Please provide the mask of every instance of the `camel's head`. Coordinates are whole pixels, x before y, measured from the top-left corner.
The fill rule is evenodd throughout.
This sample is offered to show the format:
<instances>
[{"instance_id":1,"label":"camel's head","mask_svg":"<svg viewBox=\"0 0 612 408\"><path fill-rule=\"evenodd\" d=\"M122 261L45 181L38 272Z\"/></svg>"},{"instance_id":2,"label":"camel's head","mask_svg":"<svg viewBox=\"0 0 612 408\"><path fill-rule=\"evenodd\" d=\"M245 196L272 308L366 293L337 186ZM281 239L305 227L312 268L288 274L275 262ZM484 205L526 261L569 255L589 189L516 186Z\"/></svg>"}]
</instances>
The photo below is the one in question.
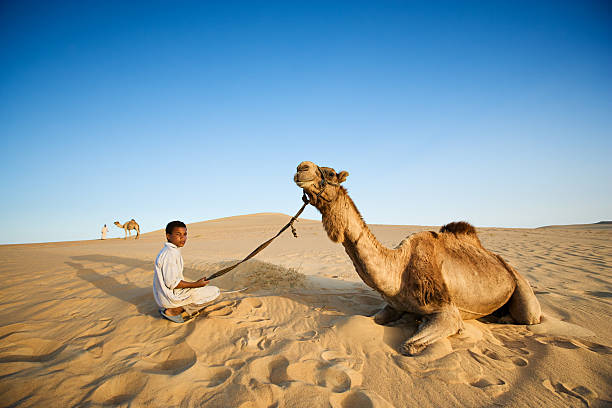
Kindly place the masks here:
<instances>
[{"instance_id":1,"label":"camel's head","mask_svg":"<svg viewBox=\"0 0 612 408\"><path fill-rule=\"evenodd\" d=\"M123 227L122 226L118 221L115 221L114 224L119 227Z\"/></svg>"},{"instance_id":2,"label":"camel's head","mask_svg":"<svg viewBox=\"0 0 612 408\"><path fill-rule=\"evenodd\" d=\"M308 161L304 161L298 165L297 172L294 177L294 182L307 194L310 201L315 206L322 202L330 202L336 199L341 188L339 184L345 181L349 174L346 170L338 173L332 168L328 167L320 167L313 163Z\"/></svg>"}]
</instances>

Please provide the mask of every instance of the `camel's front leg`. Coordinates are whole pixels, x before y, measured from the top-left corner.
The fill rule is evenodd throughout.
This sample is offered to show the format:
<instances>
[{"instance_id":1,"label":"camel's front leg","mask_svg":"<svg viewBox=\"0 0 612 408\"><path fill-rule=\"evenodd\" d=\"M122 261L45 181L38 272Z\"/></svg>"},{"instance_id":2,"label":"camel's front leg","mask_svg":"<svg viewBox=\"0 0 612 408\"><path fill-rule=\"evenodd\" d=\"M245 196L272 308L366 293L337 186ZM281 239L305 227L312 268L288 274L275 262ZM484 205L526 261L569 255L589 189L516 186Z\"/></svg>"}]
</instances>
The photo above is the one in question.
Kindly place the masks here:
<instances>
[{"instance_id":1,"label":"camel's front leg","mask_svg":"<svg viewBox=\"0 0 612 408\"><path fill-rule=\"evenodd\" d=\"M393 308L388 304L385 307L375 314L374 319L375 323L382 325L395 321L401 318L404 313L403 311L400 311Z\"/></svg>"},{"instance_id":2,"label":"camel's front leg","mask_svg":"<svg viewBox=\"0 0 612 408\"><path fill-rule=\"evenodd\" d=\"M461 332L464 326L459 312L453 305L446 309L430 315L425 316L425 320L419 327L416 333L400 346L400 352L405 355L414 355L419 353L427 346L439 340Z\"/></svg>"}]
</instances>

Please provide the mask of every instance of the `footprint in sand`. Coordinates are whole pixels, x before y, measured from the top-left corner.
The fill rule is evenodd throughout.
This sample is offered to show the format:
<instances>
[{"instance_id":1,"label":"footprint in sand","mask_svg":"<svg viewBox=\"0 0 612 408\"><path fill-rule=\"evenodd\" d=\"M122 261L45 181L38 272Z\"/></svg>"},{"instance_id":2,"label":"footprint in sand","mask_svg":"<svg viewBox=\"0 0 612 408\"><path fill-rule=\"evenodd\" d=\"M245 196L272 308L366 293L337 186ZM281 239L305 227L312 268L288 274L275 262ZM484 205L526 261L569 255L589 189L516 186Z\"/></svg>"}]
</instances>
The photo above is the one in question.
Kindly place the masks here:
<instances>
[{"instance_id":1,"label":"footprint in sand","mask_svg":"<svg viewBox=\"0 0 612 408\"><path fill-rule=\"evenodd\" d=\"M487 349L483 349L482 353L486 356L494 360L502 360L502 358L494 351Z\"/></svg>"},{"instance_id":2,"label":"footprint in sand","mask_svg":"<svg viewBox=\"0 0 612 408\"><path fill-rule=\"evenodd\" d=\"M318 337L318 332L315 330L311 330L298 334L295 338L299 341L307 341L312 340Z\"/></svg>"},{"instance_id":3,"label":"footprint in sand","mask_svg":"<svg viewBox=\"0 0 612 408\"><path fill-rule=\"evenodd\" d=\"M330 365L329 363L318 360L307 360L292 364L287 367L287 374L291 380L319 386L327 388L335 393L342 393L348 390L353 386L361 386L362 378L361 374L343 365Z\"/></svg>"},{"instance_id":4,"label":"footprint in sand","mask_svg":"<svg viewBox=\"0 0 612 408\"><path fill-rule=\"evenodd\" d=\"M587 387L582 385L571 388L560 382L553 383L549 380L544 380L542 383L545 388L558 395L563 399L569 401L575 399L581 401L584 405L588 407L590 406L589 399L597 399L597 394Z\"/></svg>"},{"instance_id":5,"label":"footprint in sand","mask_svg":"<svg viewBox=\"0 0 612 408\"><path fill-rule=\"evenodd\" d=\"M268 407L278 407L279 387L273 384L262 384L255 379L251 379L248 386L251 394L250 399L257 401L257 404L249 405L253 401L249 401L241 405L240 408L251 407L251 408Z\"/></svg>"},{"instance_id":6,"label":"footprint in sand","mask_svg":"<svg viewBox=\"0 0 612 408\"><path fill-rule=\"evenodd\" d=\"M373 392L368 390L354 390L347 393L332 395L330 398L330 403L333 408L393 408L393 405L388 402Z\"/></svg>"},{"instance_id":7,"label":"footprint in sand","mask_svg":"<svg viewBox=\"0 0 612 408\"><path fill-rule=\"evenodd\" d=\"M361 385L363 378L361 373L354 368L360 369L363 363L358 359L354 359L339 351L331 350L326 350L322 352L320 359L308 359L296 363L290 364L286 367L286 376L292 383L296 382L305 386L315 386L323 388L328 392L341 394Z\"/></svg>"},{"instance_id":8,"label":"footprint in sand","mask_svg":"<svg viewBox=\"0 0 612 408\"><path fill-rule=\"evenodd\" d=\"M268 317L261 315L266 312L264 312L263 304L261 300L256 298L247 298L237 302L234 315L243 319L237 322L238 324L245 323L258 323L270 321Z\"/></svg>"},{"instance_id":9,"label":"footprint in sand","mask_svg":"<svg viewBox=\"0 0 612 408\"><path fill-rule=\"evenodd\" d=\"M240 301L236 309L236 312L241 315L245 315L250 313L254 310L262 308L263 304L261 300L253 297L254 298L246 298Z\"/></svg>"},{"instance_id":10,"label":"footprint in sand","mask_svg":"<svg viewBox=\"0 0 612 408\"><path fill-rule=\"evenodd\" d=\"M334 350L326 350L321 353L321 358L326 361L333 363L337 363L347 361L348 359L346 355Z\"/></svg>"},{"instance_id":11,"label":"footprint in sand","mask_svg":"<svg viewBox=\"0 0 612 408\"><path fill-rule=\"evenodd\" d=\"M482 378L477 381L470 384L472 385L472 386L480 388L485 388L493 386L501 386L507 384L501 379L494 379Z\"/></svg>"},{"instance_id":12,"label":"footprint in sand","mask_svg":"<svg viewBox=\"0 0 612 408\"><path fill-rule=\"evenodd\" d=\"M311 384L299 382L290 382L283 390L282 401L283 399L283 407L307 408L316 407L329 407L329 402L330 392L324 388ZM275 407L279 405L271 405Z\"/></svg>"},{"instance_id":13,"label":"footprint in sand","mask_svg":"<svg viewBox=\"0 0 612 408\"><path fill-rule=\"evenodd\" d=\"M257 349L262 351L268 348L272 344L272 340L263 334L265 330L260 329L258 330L249 330L246 336L239 338L235 343L240 349L244 349L244 348L256 350Z\"/></svg>"},{"instance_id":14,"label":"footprint in sand","mask_svg":"<svg viewBox=\"0 0 612 408\"><path fill-rule=\"evenodd\" d=\"M307 383L320 385L317 373L324 367L325 367L325 363L315 359L310 359L292 364L287 367L287 374L292 380Z\"/></svg>"},{"instance_id":15,"label":"footprint in sand","mask_svg":"<svg viewBox=\"0 0 612 408\"><path fill-rule=\"evenodd\" d=\"M501 379L497 378L489 377L483 377L478 380L469 384L474 387L479 388L494 396L498 396L506 392L509 387L505 381Z\"/></svg>"},{"instance_id":16,"label":"footprint in sand","mask_svg":"<svg viewBox=\"0 0 612 408\"><path fill-rule=\"evenodd\" d=\"M100 358L103 354L103 346L104 342L102 341L91 340L85 345L85 350L90 353L95 358Z\"/></svg>"},{"instance_id":17,"label":"footprint in sand","mask_svg":"<svg viewBox=\"0 0 612 408\"><path fill-rule=\"evenodd\" d=\"M281 355L279 356L268 356L257 359L251 362L250 369L254 378L263 378L268 379L269 383L281 386L289 382L289 378L287 372L287 367L289 366L289 362L286 357Z\"/></svg>"},{"instance_id":18,"label":"footprint in sand","mask_svg":"<svg viewBox=\"0 0 612 408\"><path fill-rule=\"evenodd\" d=\"M535 340L543 344L553 345L560 348L569 349L577 349L580 347L570 340L568 339L558 337L540 337Z\"/></svg>"},{"instance_id":19,"label":"footprint in sand","mask_svg":"<svg viewBox=\"0 0 612 408\"><path fill-rule=\"evenodd\" d=\"M342 365L350 368L354 370L360 371L363 364L363 359L358 357L354 357L342 352L335 350L325 350L320 353L321 359L331 364Z\"/></svg>"},{"instance_id":20,"label":"footprint in sand","mask_svg":"<svg viewBox=\"0 0 612 408\"><path fill-rule=\"evenodd\" d=\"M532 353L527 349L527 343L522 340L514 340L507 336L499 335L498 336L502 342L503 346L513 351L522 355L527 356Z\"/></svg>"},{"instance_id":21,"label":"footprint in sand","mask_svg":"<svg viewBox=\"0 0 612 408\"><path fill-rule=\"evenodd\" d=\"M600 354L612 354L612 348L609 347L604 345L588 341L582 340L576 340L575 343L593 352Z\"/></svg>"},{"instance_id":22,"label":"footprint in sand","mask_svg":"<svg viewBox=\"0 0 612 408\"><path fill-rule=\"evenodd\" d=\"M528 360L525 359L519 356L501 356L496 352L492 350L488 349L483 349L482 353L489 358L500 362L505 363L508 361L512 362L516 366L520 367L524 367L528 365Z\"/></svg>"},{"instance_id":23,"label":"footprint in sand","mask_svg":"<svg viewBox=\"0 0 612 408\"><path fill-rule=\"evenodd\" d=\"M197 361L196 352L186 343L184 342L176 345L167 347L152 354L142 361L143 372L157 374L176 375L192 367Z\"/></svg>"},{"instance_id":24,"label":"footprint in sand","mask_svg":"<svg viewBox=\"0 0 612 408\"><path fill-rule=\"evenodd\" d=\"M335 393L343 393L351 388L351 386L356 386L360 385L362 379L360 374L342 366L332 366L321 371L319 378L323 381L317 384L328 388ZM355 380L355 385L352 381Z\"/></svg>"},{"instance_id":25,"label":"footprint in sand","mask_svg":"<svg viewBox=\"0 0 612 408\"><path fill-rule=\"evenodd\" d=\"M230 378L232 374L232 370L230 368L222 366L217 366L213 367L209 367L201 368L197 370L197 380L193 382L201 384L208 388L213 388L218 386L226 382Z\"/></svg>"},{"instance_id":26,"label":"footprint in sand","mask_svg":"<svg viewBox=\"0 0 612 408\"><path fill-rule=\"evenodd\" d=\"M562 348L569 349L577 349L582 348L600 354L612 354L612 348L604 345L584 340L571 339L560 337L536 337L536 341L537 341L543 344L547 344Z\"/></svg>"},{"instance_id":27,"label":"footprint in sand","mask_svg":"<svg viewBox=\"0 0 612 408\"><path fill-rule=\"evenodd\" d=\"M501 364L504 368L508 369L512 367L510 364L514 365L516 367L526 367L529 363L529 361L519 356L506 356L508 355L501 356L498 352L484 348L481 353L474 351L470 350L469 352L472 358L473 358L481 364L484 365L490 365L488 360L483 357L483 355L492 360Z\"/></svg>"},{"instance_id":28,"label":"footprint in sand","mask_svg":"<svg viewBox=\"0 0 612 408\"><path fill-rule=\"evenodd\" d=\"M233 313L235 306L237 302L229 300L230 301L224 301L217 303L211 305L205 308L204 312L207 317L220 317L227 316Z\"/></svg>"},{"instance_id":29,"label":"footprint in sand","mask_svg":"<svg viewBox=\"0 0 612 408\"><path fill-rule=\"evenodd\" d=\"M261 338L257 343L257 348L262 351L266 349L271 345L272 341L269 339L265 337L263 338Z\"/></svg>"},{"instance_id":30,"label":"footprint in sand","mask_svg":"<svg viewBox=\"0 0 612 408\"><path fill-rule=\"evenodd\" d=\"M244 360L240 359L231 359L224 362L225 366L227 366L231 368L232 370L236 371L243 367L246 363Z\"/></svg>"},{"instance_id":31,"label":"footprint in sand","mask_svg":"<svg viewBox=\"0 0 612 408\"><path fill-rule=\"evenodd\" d=\"M511 360L513 363L514 364L519 367L524 367L528 365L528 361L526 359L519 357L512 357Z\"/></svg>"},{"instance_id":32,"label":"footprint in sand","mask_svg":"<svg viewBox=\"0 0 612 408\"><path fill-rule=\"evenodd\" d=\"M109 406L116 406L130 403L142 390L145 386L147 381L146 377L126 373L114 376L104 382L94 390L90 397L91 403Z\"/></svg>"}]
</instances>

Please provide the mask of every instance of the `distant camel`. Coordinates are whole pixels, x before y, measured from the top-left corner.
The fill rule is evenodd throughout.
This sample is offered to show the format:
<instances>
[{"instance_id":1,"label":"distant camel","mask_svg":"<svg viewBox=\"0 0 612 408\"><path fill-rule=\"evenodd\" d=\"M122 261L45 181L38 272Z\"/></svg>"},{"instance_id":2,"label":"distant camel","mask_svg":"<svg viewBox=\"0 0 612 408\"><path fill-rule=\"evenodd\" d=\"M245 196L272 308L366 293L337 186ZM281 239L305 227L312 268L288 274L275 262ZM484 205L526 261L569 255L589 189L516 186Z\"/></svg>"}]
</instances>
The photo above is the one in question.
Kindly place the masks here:
<instances>
[{"instance_id":1,"label":"distant camel","mask_svg":"<svg viewBox=\"0 0 612 408\"><path fill-rule=\"evenodd\" d=\"M128 233L131 238L131 230L135 230L137 234L135 238L138 239L139 237L139 226L137 222L133 219L131 219L131 220L122 225L117 221L113 223L119 228L123 228L125 232L125 238L123 239L127 239Z\"/></svg>"}]
</instances>

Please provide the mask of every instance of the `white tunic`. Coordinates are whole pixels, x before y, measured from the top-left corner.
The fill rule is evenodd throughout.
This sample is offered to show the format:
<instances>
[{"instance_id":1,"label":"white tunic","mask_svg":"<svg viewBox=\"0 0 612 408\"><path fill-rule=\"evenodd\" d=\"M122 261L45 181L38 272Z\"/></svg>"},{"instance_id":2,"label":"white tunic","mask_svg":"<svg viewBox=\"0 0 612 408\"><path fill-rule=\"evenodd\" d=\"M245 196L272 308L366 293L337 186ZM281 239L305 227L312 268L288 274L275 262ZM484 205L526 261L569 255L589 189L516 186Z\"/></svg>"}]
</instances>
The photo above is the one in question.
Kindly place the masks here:
<instances>
[{"instance_id":1,"label":"white tunic","mask_svg":"<svg viewBox=\"0 0 612 408\"><path fill-rule=\"evenodd\" d=\"M179 248L174 244L167 242L158 255L155 262L154 270L153 291L156 303L161 307L166 308L171 308L193 304L202 304L216 299L219 295L220 291L217 287L209 285L199 288L191 288L175 289L182 279L184 281L183 272L183 259Z\"/></svg>"}]
</instances>

